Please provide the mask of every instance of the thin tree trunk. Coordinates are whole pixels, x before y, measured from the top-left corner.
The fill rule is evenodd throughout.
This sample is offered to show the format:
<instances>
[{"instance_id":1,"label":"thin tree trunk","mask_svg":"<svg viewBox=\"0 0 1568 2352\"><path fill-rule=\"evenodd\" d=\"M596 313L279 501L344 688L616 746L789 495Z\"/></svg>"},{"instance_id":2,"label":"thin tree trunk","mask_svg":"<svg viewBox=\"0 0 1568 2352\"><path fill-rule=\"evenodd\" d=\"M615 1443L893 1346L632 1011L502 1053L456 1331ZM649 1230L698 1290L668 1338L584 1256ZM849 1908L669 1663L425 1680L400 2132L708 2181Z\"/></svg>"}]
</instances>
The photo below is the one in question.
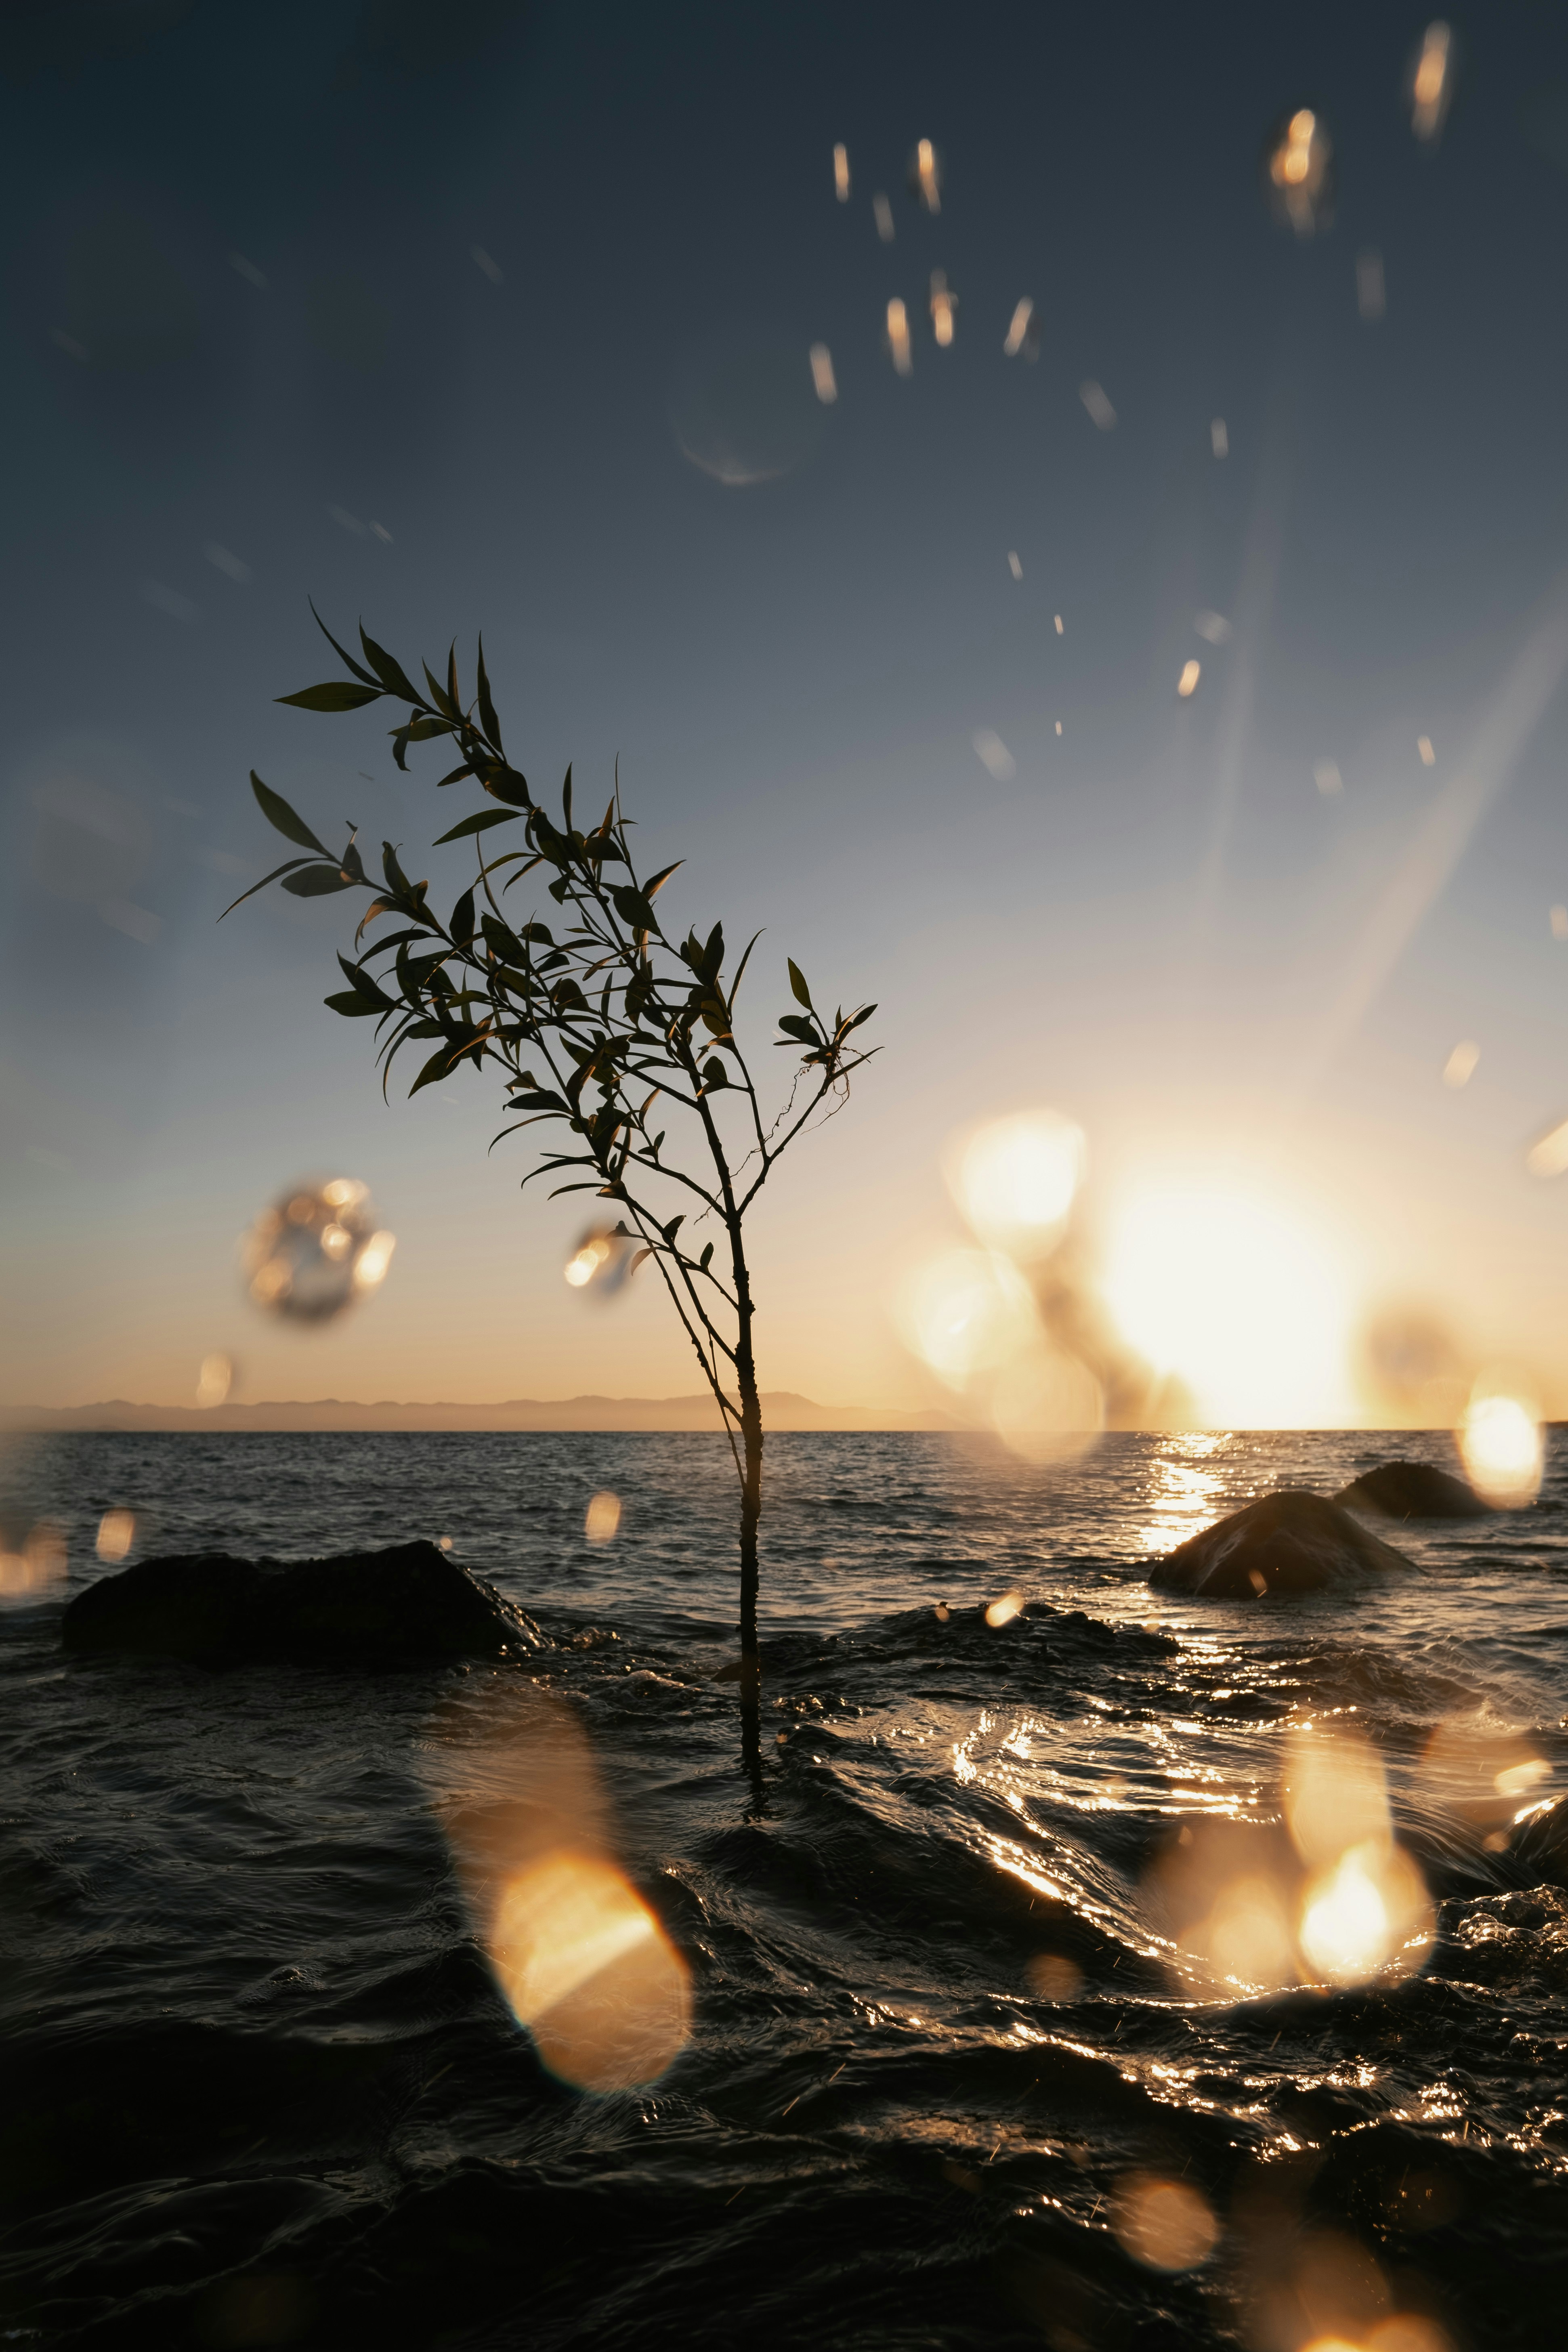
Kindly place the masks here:
<instances>
[{"instance_id":1,"label":"thin tree trunk","mask_svg":"<svg viewBox=\"0 0 1568 2352\"><path fill-rule=\"evenodd\" d=\"M735 1275L740 1312L736 1370L741 1406L743 1475L742 1493L740 1630L743 1757L754 1783L761 1781L761 1678L757 1621L759 1581L758 1531L761 1509L763 1436L751 1335L752 1307L738 1230L733 1234Z\"/></svg>"}]
</instances>

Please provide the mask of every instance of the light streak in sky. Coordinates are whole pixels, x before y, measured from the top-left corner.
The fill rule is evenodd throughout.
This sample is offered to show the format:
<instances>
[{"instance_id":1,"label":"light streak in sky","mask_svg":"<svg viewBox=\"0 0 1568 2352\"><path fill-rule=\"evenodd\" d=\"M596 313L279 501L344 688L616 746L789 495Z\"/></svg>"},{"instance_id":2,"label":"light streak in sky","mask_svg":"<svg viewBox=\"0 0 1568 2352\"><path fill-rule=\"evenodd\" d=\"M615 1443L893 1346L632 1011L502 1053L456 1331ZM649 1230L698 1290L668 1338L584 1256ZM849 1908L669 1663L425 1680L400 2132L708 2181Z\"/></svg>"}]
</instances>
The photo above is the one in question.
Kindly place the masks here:
<instances>
[{"instance_id":1,"label":"light streak in sky","mask_svg":"<svg viewBox=\"0 0 1568 2352\"><path fill-rule=\"evenodd\" d=\"M1434 140L1443 126L1452 95L1452 37L1448 25L1438 19L1426 26L1411 80L1412 129L1415 136L1426 142Z\"/></svg>"},{"instance_id":2,"label":"light streak in sky","mask_svg":"<svg viewBox=\"0 0 1568 2352\"><path fill-rule=\"evenodd\" d=\"M1226 418L1216 416L1211 420L1210 431L1212 454L1217 460L1228 457L1229 446L1228 429Z\"/></svg>"},{"instance_id":3,"label":"light streak in sky","mask_svg":"<svg viewBox=\"0 0 1568 2352\"><path fill-rule=\"evenodd\" d=\"M1381 254L1374 250L1366 250L1357 257L1355 265L1358 312L1363 320L1371 323L1381 320L1385 314L1386 299L1384 265Z\"/></svg>"},{"instance_id":4,"label":"light streak in sky","mask_svg":"<svg viewBox=\"0 0 1568 2352\"><path fill-rule=\"evenodd\" d=\"M1452 1090L1461 1090L1468 1082L1479 1064L1480 1054L1480 1046L1474 1040L1462 1040L1455 1045L1445 1064L1442 1073L1442 1081L1445 1087Z\"/></svg>"},{"instance_id":5,"label":"light streak in sky","mask_svg":"<svg viewBox=\"0 0 1568 2352\"><path fill-rule=\"evenodd\" d=\"M1115 426L1117 420L1116 411L1100 383L1094 379L1087 379L1079 385L1079 397L1089 416L1099 430L1108 432Z\"/></svg>"},{"instance_id":6,"label":"light streak in sky","mask_svg":"<svg viewBox=\"0 0 1568 2352\"><path fill-rule=\"evenodd\" d=\"M1016 551L1010 551L1007 559L1010 571L1015 581L1021 581L1023 572L1021 562Z\"/></svg>"},{"instance_id":7,"label":"light streak in sky","mask_svg":"<svg viewBox=\"0 0 1568 2352\"><path fill-rule=\"evenodd\" d=\"M994 779L999 782L1011 782L1016 773L1016 763L1008 747L993 730L983 729L976 731L972 739L973 748Z\"/></svg>"},{"instance_id":8,"label":"light streak in sky","mask_svg":"<svg viewBox=\"0 0 1568 2352\"><path fill-rule=\"evenodd\" d=\"M921 139L917 144L910 168L910 186L924 209L934 215L941 213L941 161L930 139Z\"/></svg>"},{"instance_id":9,"label":"light streak in sky","mask_svg":"<svg viewBox=\"0 0 1568 2352\"><path fill-rule=\"evenodd\" d=\"M1343 974L1299 1081L1299 1099L1310 1095L1359 1028L1431 908L1450 881L1479 828L1504 790L1516 762L1568 667L1568 573L1559 579L1542 614L1508 670L1448 783L1426 809L1343 963Z\"/></svg>"},{"instance_id":10,"label":"light streak in sky","mask_svg":"<svg viewBox=\"0 0 1568 2352\"><path fill-rule=\"evenodd\" d=\"M1545 1132L1528 1150L1525 1162L1528 1171L1539 1177L1552 1178L1568 1171L1568 1120L1564 1120Z\"/></svg>"},{"instance_id":11,"label":"light streak in sky","mask_svg":"<svg viewBox=\"0 0 1568 2352\"><path fill-rule=\"evenodd\" d=\"M1429 768L1436 764L1436 754L1430 738L1425 734L1417 738L1417 749L1423 765Z\"/></svg>"},{"instance_id":12,"label":"light streak in sky","mask_svg":"<svg viewBox=\"0 0 1568 2352\"><path fill-rule=\"evenodd\" d=\"M879 191L873 196L872 206L875 222L879 240L888 244L895 240L896 229L891 205L885 193Z\"/></svg>"},{"instance_id":13,"label":"light streak in sky","mask_svg":"<svg viewBox=\"0 0 1568 2352\"><path fill-rule=\"evenodd\" d=\"M811 346L809 357L816 397L823 404L833 404L837 400L837 387L830 352L826 344L818 342Z\"/></svg>"},{"instance_id":14,"label":"light streak in sky","mask_svg":"<svg viewBox=\"0 0 1568 2352\"><path fill-rule=\"evenodd\" d=\"M1320 117L1310 108L1295 110L1278 131L1266 159L1265 177L1276 215L1303 238L1328 223L1331 184L1331 143Z\"/></svg>"},{"instance_id":15,"label":"light streak in sky","mask_svg":"<svg viewBox=\"0 0 1568 2352\"><path fill-rule=\"evenodd\" d=\"M944 270L937 269L932 271L930 283L930 308L935 341L941 348L951 347L954 338L957 298L948 288Z\"/></svg>"},{"instance_id":16,"label":"light streak in sky","mask_svg":"<svg viewBox=\"0 0 1568 2352\"><path fill-rule=\"evenodd\" d=\"M1342 778L1337 762L1330 758L1316 762L1313 771L1314 781L1320 794L1325 797L1337 797L1343 792Z\"/></svg>"},{"instance_id":17,"label":"light streak in sky","mask_svg":"<svg viewBox=\"0 0 1568 2352\"><path fill-rule=\"evenodd\" d=\"M1190 698L1194 692L1201 677L1201 664L1195 659L1189 658L1184 665L1177 682L1177 695L1184 699Z\"/></svg>"},{"instance_id":18,"label":"light streak in sky","mask_svg":"<svg viewBox=\"0 0 1568 2352\"><path fill-rule=\"evenodd\" d=\"M850 169L847 147L842 143L837 143L833 150L834 184L837 199L841 205L848 202L851 191Z\"/></svg>"},{"instance_id":19,"label":"light streak in sky","mask_svg":"<svg viewBox=\"0 0 1568 2352\"><path fill-rule=\"evenodd\" d=\"M895 298L888 302L886 319L886 341L896 373L903 378L912 374L912 350L906 307L901 299Z\"/></svg>"},{"instance_id":20,"label":"light streak in sky","mask_svg":"<svg viewBox=\"0 0 1568 2352\"><path fill-rule=\"evenodd\" d=\"M1006 357L1016 357L1025 347L1031 335L1034 315L1034 304L1031 298L1026 297L1020 299L1016 306L1003 347Z\"/></svg>"}]
</instances>

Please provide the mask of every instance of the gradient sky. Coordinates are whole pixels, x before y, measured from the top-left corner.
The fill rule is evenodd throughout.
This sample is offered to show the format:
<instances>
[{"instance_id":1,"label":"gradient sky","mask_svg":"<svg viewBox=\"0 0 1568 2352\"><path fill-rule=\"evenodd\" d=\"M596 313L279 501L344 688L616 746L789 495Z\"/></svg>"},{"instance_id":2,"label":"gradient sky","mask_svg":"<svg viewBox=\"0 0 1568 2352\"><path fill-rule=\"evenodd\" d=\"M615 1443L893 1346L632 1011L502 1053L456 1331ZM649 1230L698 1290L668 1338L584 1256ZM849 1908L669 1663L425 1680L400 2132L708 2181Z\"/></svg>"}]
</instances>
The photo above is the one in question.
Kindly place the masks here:
<instances>
[{"instance_id":1,"label":"gradient sky","mask_svg":"<svg viewBox=\"0 0 1568 2352\"><path fill-rule=\"evenodd\" d=\"M684 855L674 915L765 936L752 968L760 1061L792 953L830 1000L879 999L875 1062L847 1115L786 1160L755 1238L763 1383L841 1402L928 1402L888 1312L903 1268L961 1234L940 1167L956 1129L1031 1104L1067 1110L1089 1138L1084 1260L1110 1268L1138 1200L1208 1202L1207 1235L1250 1202L1331 1273L1346 1360L1322 1417L1384 1412L1354 1370L1367 1317L1419 1307L1469 1364L1514 1360L1568 1412L1568 1191L1525 1172L1527 1145L1568 1110L1568 954L1549 919L1567 894L1568 640L1568 16L1494 4L1464 26L1455 107L1435 150L1414 139L1400 89L1425 18L1402 7L524 6L500 0L284 0L258 13L205 0L65 0L8 11L3 72L7 705L3 815L4 1402L189 1402L203 1355L230 1351L247 1395L472 1399L689 1391L695 1371L652 1286L603 1306L561 1282L581 1215L518 1188L520 1146L488 1156L496 1087L472 1078L384 1108L363 1031L322 1011L349 901L224 903L278 857L245 783L251 765L331 834L345 816L418 849L458 813L392 767L380 714L314 719L272 700L333 670L306 599L342 635L360 618L407 663L483 632L510 746L535 785L607 793L614 758L650 866ZM366 1179L400 1244L383 1293L338 1327L301 1337L243 1300L234 1238L279 1186L310 1170ZM795 459L781 479L726 488L681 454L720 352L740 340L784 353L784 392L737 400L720 422L745 447L780 430ZM1332 228L1301 242L1269 219L1257 171L1269 125L1305 102L1330 126L1339 177ZM928 218L903 184L917 138L942 154L943 210ZM939 266L960 298L953 348L934 347L924 289ZM913 375L896 377L880 338L889 296L915 320ZM1357 255L1382 255L1387 315L1358 315ZM1033 296L1038 362L1002 352L1013 304ZM805 352L830 345L840 397L814 406ZM1481 1050L1462 1090L1440 1076L1460 1039ZM973 747L988 729L1016 769L998 782ZM1117 413L1101 432L1079 396L1092 377ZM854 192L836 202L830 151L844 141ZM458 850L412 866L458 887ZM878 241L875 191L893 200L896 242ZM1205 609L1234 625L1225 646L1194 634Z\"/></svg>"}]
</instances>

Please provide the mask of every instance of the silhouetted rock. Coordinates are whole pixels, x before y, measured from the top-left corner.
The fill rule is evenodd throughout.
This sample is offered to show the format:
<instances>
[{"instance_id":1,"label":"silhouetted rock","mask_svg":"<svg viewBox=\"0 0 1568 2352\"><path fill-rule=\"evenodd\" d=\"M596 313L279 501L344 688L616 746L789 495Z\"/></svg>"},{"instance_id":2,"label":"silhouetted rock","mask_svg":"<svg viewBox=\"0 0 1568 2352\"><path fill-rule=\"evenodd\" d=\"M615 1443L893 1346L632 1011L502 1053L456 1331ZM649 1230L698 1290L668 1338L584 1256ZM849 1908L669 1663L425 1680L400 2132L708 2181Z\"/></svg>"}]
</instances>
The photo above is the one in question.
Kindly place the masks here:
<instances>
[{"instance_id":1,"label":"silhouetted rock","mask_svg":"<svg viewBox=\"0 0 1568 2352\"><path fill-rule=\"evenodd\" d=\"M1380 1465L1358 1477L1335 1496L1338 1505L1366 1509L1397 1520L1422 1519L1445 1520L1466 1519L1489 1515L1489 1507L1466 1482L1429 1464L1399 1460Z\"/></svg>"},{"instance_id":2,"label":"silhouetted rock","mask_svg":"<svg viewBox=\"0 0 1568 2352\"><path fill-rule=\"evenodd\" d=\"M1188 1540L1150 1570L1149 1582L1158 1588L1215 1597L1250 1600L1269 1592L1301 1593L1411 1566L1405 1557L1373 1536L1339 1505L1305 1490L1280 1490L1236 1511Z\"/></svg>"},{"instance_id":3,"label":"silhouetted rock","mask_svg":"<svg viewBox=\"0 0 1568 2352\"><path fill-rule=\"evenodd\" d=\"M214 1664L268 1660L341 1665L413 1665L530 1653L549 1646L533 1621L433 1544L422 1542L306 1561L247 1560L219 1554L148 1559L88 1587L63 1612L63 1640L74 1651L168 1655Z\"/></svg>"},{"instance_id":4,"label":"silhouetted rock","mask_svg":"<svg viewBox=\"0 0 1568 2352\"><path fill-rule=\"evenodd\" d=\"M1532 1813L1513 1832L1507 1849L1510 1860L1521 1868L1531 1884L1549 1884L1568 1889L1568 1799L1561 1799Z\"/></svg>"}]
</instances>

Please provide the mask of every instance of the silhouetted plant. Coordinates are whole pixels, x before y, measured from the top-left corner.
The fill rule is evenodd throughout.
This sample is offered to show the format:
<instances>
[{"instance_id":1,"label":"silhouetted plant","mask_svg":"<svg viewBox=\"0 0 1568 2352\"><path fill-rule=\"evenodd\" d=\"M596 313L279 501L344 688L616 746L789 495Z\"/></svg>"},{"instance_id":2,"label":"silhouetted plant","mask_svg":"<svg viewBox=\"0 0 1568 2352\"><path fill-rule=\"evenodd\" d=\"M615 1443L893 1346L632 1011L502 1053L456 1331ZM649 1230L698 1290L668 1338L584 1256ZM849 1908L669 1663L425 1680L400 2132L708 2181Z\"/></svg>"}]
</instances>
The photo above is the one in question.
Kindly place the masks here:
<instances>
[{"instance_id":1,"label":"silhouetted plant","mask_svg":"<svg viewBox=\"0 0 1568 2352\"><path fill-rule=\"evenodd\" d=\"M787 961L794 1008L779 1016L777 1044L799 1056L787 1100L768 1123L732 1019L754 935L726 985L723 925L675 940L665 933L654 901L678 866L639 879L617 791L591 831L575 828L570 768L558 826L506 757L479 643L475 700L463 708L453 647L443 685L426 666L424 692L361 627L363 664L345 652L317 618L350 675L279 699L310 711L346 712L385 699L408 706L408 717L390 732L400 770L409 746L447 737L460 756L437 788L475 782L494 804L460 818L433 845L473 839L479 870L443 923L427 904L428 883L409 881L393 845L384 843L381 880L366 873L353 829L342 853L331 852L283 798L251 772L252 789L268 822L302 850L232 904L275 882L301 898L361 888L374 895L355 934L355 960L338 954L347 988L324 1000L340 1015L376 1021L384 1089L393 1060L410 1042L429 1046L409 1093L494 1060L508 1073L506 1111L519 1115L494 1140L542 1121L565 1130L529 1176L567 1173L555 1192L591 1192L616 1206L606 1240L654 1265L694 1348L722 1418L740 1480L742 1683L750 1759L756 1762L760 1686L756 1617L763 1436L752 1338L755 1309L744 1245L744 1221L780 1157L827 1100L847 1098L851 1075L871 1056L850 1042L876 1006L822 1015L797 965ZM519 880L542 868L565 921L558 931L533 917L513 923L500 903ZM697 1247L687 1225L718 1219L729 1263L715 1268L716 1237ZM496 828L521 825L521 843L491 856ZM367 927L385 917L396 921L359 953Z\"/></svg>"}]
</instances>

